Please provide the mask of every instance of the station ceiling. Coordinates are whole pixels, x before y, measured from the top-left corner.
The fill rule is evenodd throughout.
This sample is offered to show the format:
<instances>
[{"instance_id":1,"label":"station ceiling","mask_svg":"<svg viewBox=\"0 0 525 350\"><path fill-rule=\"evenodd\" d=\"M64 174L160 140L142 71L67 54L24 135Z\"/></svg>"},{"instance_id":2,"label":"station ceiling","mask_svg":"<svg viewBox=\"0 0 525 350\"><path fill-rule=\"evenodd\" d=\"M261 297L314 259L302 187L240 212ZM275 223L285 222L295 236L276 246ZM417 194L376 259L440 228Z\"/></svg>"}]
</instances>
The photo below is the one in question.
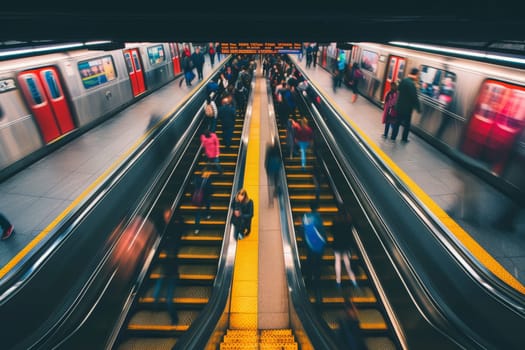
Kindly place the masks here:
<instances>
[{"instance_id":1,"label":"station ceiling","mask_svg":"<svg viewBox=\"0 0 525 350\"><path fill-rule=\"evenodd\" d=\"M204 42L211 41L252 42L257 41L334 42L369 41L378 42L399 41L484 47L495 42L513 42L517 48L525 41L524 22L519 1L499 0L315 0L262 0L253 2L248 0L164 0L135 2L122 0L104 1L71 1L67 4L50 1L29 0L16 2L11 0L0 7L0 42L7 46L11 42L112 40L116 42L165 41L179 41Z\"/></svg>"}]
</instances>

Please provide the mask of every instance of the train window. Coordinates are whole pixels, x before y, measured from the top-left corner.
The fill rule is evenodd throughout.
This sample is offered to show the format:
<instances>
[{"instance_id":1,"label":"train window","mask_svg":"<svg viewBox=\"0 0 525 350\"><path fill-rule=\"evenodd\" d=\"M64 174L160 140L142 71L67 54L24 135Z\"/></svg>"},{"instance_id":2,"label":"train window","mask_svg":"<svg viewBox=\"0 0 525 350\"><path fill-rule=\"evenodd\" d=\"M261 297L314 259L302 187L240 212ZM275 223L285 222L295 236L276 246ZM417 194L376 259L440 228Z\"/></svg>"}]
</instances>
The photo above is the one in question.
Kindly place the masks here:
<instances>
[{"instance_id":1,"label":"train window","mask_svg":"<svg viewBox=\"0 0 525 350\"><path fill-rule=\"evenodd\" d=\"M125 60L128 73L128 74L133 73L133 66L131 60L130 54L127 52L125 53L124 54Z\"/></svg>"},{"instance_id":2,"label":"train window","mask_svg":"<svg viewBox=\"0 0 525 350\"><path fill-rule=\"evenodd\" d=\"M61 93L57 83L56 78L52 70L47 70L43 72L44 74L44 78L47 84L52 98L55 99L61 97Z\"/></svg>"},{"instance_id":3,"label":"train window","mask_svg":"<svg viewBox=\"0 0 525 350\"><path fill-rule=\"evenodd\" d=\"M405 61L404 59L400 59L397 75L396 81L400 81L402 80L405 68Z\"/></svg>"},{"instance_id":4,"label":"train window","mask_svg":"<svg viewBox=\"0 0 525 350\"><path fill-rule=\"evenodd\" d=\"M363 50L361 58L361 67L366 70L367 70L375 74L377 70L378 60L379 62L379 56L377 53L365 50Z\"/></svg>"},{"instance_id":5,"label":"train window","mask_svg":"<svg viewBox=\"0 0 525 350\"><path fill-rule=\"evenodd\" d=\"M387 78L388 81L391 81L393 77L393 70L394 72L396 58L394 57L392 57L390 61L388 73Z\"/></svg>"},{"instance_id":6,"label":"train window","mask_svg":"<svg viewBox=\"0 0 525 350\"><path fill-rule=\"evenodd\" d=\"M478 96L474 112L475 115L489 119L495 119L497 116L497 122L512 128L521 127L525 121L525 87L522 87L491 80L486 80L483 85L480 93Z\"/></svg>"},{"instance_id":7,"label":"train window","mask_svg":"<svg viewBox=\"0 0 525 350\"><path fill-rule=\"evenodd\" d=\"M132 51L132 55L135 68L136 71L142 71L140 63L138 56L135 51Z\"/></svg>"},{"instance_id":8,"label":"train window","mask_svg":"<svg viewBox=\"0 0 525 350\"><path fill-rule=\"evenodd\" d=\"M40 90L34 77L35 76L25 75L24 79L26 83L34 105L38 105L44 102L44 100Z\"/></svg>"},{"instance_id":9,"label":"train window","mask_svg":"<svg viewBox=\"0 0 525 350\"><path fill-rule=\"evenodd\" d=\"M116 72L113 60L111 56L105 56L103 57L81 62L78 63L78 68L83 84L86 89L92 88L99 85L104 84L115 79L116 79Z\"/></svg>"},{"instance_id":10,"label":"train window","mask_svg":"<svg viewBox=\"0 0 525 350\"><path fill-rule=\"evenodd\" d=\"M456 74L451 72L424 65L421 68L421 72L419 76L419 88L421 94L428 96L446 108L452 102L455 91L456 79Z\"/></svg>"},{"instance_id":11,"label":"train window","mask_svg":"<svg viewBox=\"0 0 525 350\"><path fill-rule=\"evenodd\" d=\"M152 65L161 63L165 61L165 57L164 48L161 44L157 46L147 48L147 51L150 64Z\"/></svg>"}]
</instances>

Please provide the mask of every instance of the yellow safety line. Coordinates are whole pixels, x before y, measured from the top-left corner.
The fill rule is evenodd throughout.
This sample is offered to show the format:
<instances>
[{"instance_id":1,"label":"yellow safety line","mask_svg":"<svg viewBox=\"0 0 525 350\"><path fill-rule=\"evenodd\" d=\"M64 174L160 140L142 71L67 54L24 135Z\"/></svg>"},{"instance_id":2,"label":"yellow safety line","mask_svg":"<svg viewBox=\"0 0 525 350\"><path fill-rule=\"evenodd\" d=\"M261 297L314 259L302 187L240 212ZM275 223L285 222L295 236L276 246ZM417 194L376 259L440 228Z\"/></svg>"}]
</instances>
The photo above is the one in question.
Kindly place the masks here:
<instances>
[{"instance_id":1,"label":"yellow safety line","mask_svg":"<svg viewBox=\"0 0 525 350\"><path fill-rule=\"evenodd\" d=\"M230 329L247 329L256 330L258 326L257 322L258 304L258 235L259 220L258 215L259 191L259 167L260 119L261 93L261 80L257 79L255 87L249 137L249 145L247 149L246 169L244 181L244 187L247 191L248 195L254 202L254 216L252 220L251 231L249 236L238 242L233 275L232 295L230 311Z\"/></svg>"},{"instance_id":2,"label":"yellow safety line","mask_svg":"<svg viewBox=\"0 0 525 350\"><path fill-rule=\"evenodd\" d=\"M476 258L481 263L490 271L499 278L513 288L525 295L525 287L483 248L438 205L400 168L397 165L391 158L378 147L376 143L365 134L351 119L348 115L341 110L335 101L325 94L324 95L339 114L343 116L351 126L366 142L373 150L408 187L427 207L433 213L438 217L441 221L456 237ZM321 88L314 84L321 92Z\"/></svg>"},{"instance_id":3,"label":"yellow safety line","mask_svg":"<svg viewBox=\"0 0 525 350\"><path fill-rule=\"evenodd\" d=\"M65 217L101 183L105 180L107 176L123 162L129 155L133 153L144 140L157 128L158 128L162 121L168 118L178 110L191 96L191 94L184 99L175 107L161 118L153 127L144 134L125 152L115 161L95 180L68 206L45 228L2 268L0 270L0 279L2 278L10 271L41 241L46 237L48 233L52 231L61 220ZM203 81L194 88L197 89L203 82Z\"/></svg>"}]
</instances>

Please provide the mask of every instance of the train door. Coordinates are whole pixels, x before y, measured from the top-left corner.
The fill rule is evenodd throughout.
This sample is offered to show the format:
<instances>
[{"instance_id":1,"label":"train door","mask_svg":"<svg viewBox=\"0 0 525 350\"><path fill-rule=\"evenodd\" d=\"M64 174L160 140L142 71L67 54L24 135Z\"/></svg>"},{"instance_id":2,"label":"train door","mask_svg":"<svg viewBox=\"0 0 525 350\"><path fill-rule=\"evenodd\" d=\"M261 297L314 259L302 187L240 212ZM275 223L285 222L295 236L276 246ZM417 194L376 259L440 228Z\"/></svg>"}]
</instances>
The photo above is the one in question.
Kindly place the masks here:
<instances>
[{"instance_id":1,"label":"train door","mask_svg":"<svg viewBox=\"0 0 525 350\"><path fill-rule=\"evenodd\" d=\"M75 124L61 85L58 73L55 67L46 67L22 72L18 76L18 80L26 100L39 127L44 141L48 143L69 132L75 129Z\"/></svg>"},{"instance_id":2,"label":"train door","mask_svg":"<svg viewBox=\"0 0 525 350\"><path fill-rule=\"evenodd\" d=\"M175 75L180 73L181 72L180 61L180 54L179 49L176 43L169 43L169 45L172 61L174 72Z\"/></svg>"},{"instance_id":3,"label":"train door","mask_svg":"<svg viewBox=\"0 0 525 350\"><path fill-rule=\"evenodd\" d=\"M134 96L137 96L146 91L145 87L143 71L138 52L138 49L129 49L124 51L124 56L129 75L133 93Z\"/></svg>"},{"instance_id":4,"label":"train door","mask_svg":"<svg viewBox=\"0 0 525 350\"><path fill-rule=\"evenodd\" d=\"M396 56L391 55L388 62L387 69L387 73L385 79L383 95L383 101L391 87L391 83L402 79L404 72L406 63L406 59L402 57Z\"/></svg>"}]
</instances>

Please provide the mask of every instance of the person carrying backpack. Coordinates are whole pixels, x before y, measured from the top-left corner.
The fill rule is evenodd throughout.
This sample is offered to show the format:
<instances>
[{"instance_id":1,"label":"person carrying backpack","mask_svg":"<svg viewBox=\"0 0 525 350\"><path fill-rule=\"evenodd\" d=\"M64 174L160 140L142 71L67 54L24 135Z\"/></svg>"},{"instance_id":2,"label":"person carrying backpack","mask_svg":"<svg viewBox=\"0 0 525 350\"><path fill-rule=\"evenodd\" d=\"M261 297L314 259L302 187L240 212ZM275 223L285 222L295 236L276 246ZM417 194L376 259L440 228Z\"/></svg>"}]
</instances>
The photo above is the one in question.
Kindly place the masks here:
<instances>
[{"instance_id":1,"label":"person carrying backpack","mask_svg":"<svg viewBox=\"0 0 525 350\"><path fill-rule=\"evenodd\" d=\"M353 63L350 74L350 79L349 83L351 87L353 94L352 99L352 103L355 103L357 99L358 95L358 87L359 81L363 79L364 76L362 72L357 63Z\"/></svg>"},{"instance_id":2,"label":"person carrying backpack","mask_svg":"<svg viewBox=\"0 0 525 350\"><path fill-rule=\"evenodd\" d=\"M204 107L204 113L208 122L208 126L207 128L210 132L215 133L216 129L218 113L218 109L216 104L214 100L209 96L207 96L206 101Z\"/></svg>"},{"instance_id":3,"label":"person carrying backpack","mask_svg":"<svg viewBox=\"0 0 525 350\"><path fill-rule=\"evenodd\" d=\"M309 203L311 211L304 214L302 218L302 227L307 249L307 257L304 269L305 282L310 283L312 287L315 291L317 303L322 303L320 280L322 262L322 258L327 242L327 238L322 218L318 212L318 204L315 200Z\"/></svg>"}]
</instances>

